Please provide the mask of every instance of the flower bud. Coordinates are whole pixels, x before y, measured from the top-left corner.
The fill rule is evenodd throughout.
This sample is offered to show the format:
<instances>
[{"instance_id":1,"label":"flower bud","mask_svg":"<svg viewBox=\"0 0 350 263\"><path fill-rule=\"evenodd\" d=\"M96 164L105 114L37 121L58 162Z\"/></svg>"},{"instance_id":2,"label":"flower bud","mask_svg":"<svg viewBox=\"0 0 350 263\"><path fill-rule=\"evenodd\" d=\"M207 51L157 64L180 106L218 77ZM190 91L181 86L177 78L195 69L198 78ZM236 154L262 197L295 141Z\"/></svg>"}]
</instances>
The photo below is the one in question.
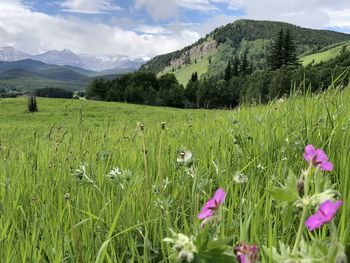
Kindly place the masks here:
<instances>
[{"instance_id":1,"label":"flower bud","mask_svg":"<svg viewBox=\"0 0 350 263\"><path fill-rule=\"evenodd\" d=\"M70 199L70 195L71 194L68 193L64 194L64 198L65 200L69 200Z\"/></svg>"},{"instance_id":2,"label":"flower bud","mask_svg":"<svg viewBox=\"0 0 350 263\"><path fill-rule=\"evenodd\" d=\"M166 123L165 122L161 122L161 127L164 131Z\"/></svg>"},{"instance_id":3,"label":"flower bud","mask_svg":"<svg viewBox=\"0 0 350 263\"><path fill-rule=\"evenodd\" d=\"M297 182L297 190L299 194L300 197L303 197L304 195L304 181L301 179L300 178Z\"/></svg>"}]
</instances>

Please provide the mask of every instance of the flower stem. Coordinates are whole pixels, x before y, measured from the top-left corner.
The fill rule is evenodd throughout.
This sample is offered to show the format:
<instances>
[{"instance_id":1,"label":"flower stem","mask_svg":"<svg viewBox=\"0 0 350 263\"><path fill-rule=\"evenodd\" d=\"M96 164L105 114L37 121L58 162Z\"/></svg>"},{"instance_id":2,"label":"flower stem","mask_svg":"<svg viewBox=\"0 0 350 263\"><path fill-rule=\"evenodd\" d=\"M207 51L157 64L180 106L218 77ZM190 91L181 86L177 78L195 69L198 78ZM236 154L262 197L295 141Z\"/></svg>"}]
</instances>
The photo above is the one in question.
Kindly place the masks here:
<instances>
[{"instance_id":1,"label":"flower stem","mask_svg":"<svg viewBox=\"0 0 350 263\"><path fill-rule=\"evenodd\" d=\"M331 235L332 242L333 244L337 242L338 236L338 231L336 226L334 222L334 220L333 220L329 223L329 227Z\"/></svg>"},{"instance_id":2,"label":"flower stem","mask_svg":"<svg viewBox=\"0 0 350 263\"><path fill-rule=\"evenodd\" d=\"M305 205L304 204L303 211L299 226L295 243L293 249L292 253L295 254L298 248L299 244L301 240L302 233L304 225L304 220L305 222L307 211L307 206Z\"/></svg>"},{"instance_id":3,"label":"flower stem","mask_svg":"<svg viewBox=\"0 0 350 263\"><path fill-rule=\"evenodd\" d=\"M165 124L163 121L161 124L161 125L160 144L159 142L158 159L157 158L158 165L158 169L157 173L160 186L161 184L163 179L162 176L162 164L161 160L163 145L163 139L165 128Z\"/></svg>"},{"instance_id":4,"label":"flower stem","mask_svg":"<svg viewBox=\"0 0 350 263\"><path fill-rule=\"evenodd\" d=\"M301 217L299 225L296 240L293 249L292 253L295 254L299 246L301 239L304 226L304 221L305 223L308 207L308 203L309 181L310 174L312 170L312 166L311 163L308 169L305 174L304 193L305 193L304 197L303 208L302 217Z\"/></svg>"}]
</instances>

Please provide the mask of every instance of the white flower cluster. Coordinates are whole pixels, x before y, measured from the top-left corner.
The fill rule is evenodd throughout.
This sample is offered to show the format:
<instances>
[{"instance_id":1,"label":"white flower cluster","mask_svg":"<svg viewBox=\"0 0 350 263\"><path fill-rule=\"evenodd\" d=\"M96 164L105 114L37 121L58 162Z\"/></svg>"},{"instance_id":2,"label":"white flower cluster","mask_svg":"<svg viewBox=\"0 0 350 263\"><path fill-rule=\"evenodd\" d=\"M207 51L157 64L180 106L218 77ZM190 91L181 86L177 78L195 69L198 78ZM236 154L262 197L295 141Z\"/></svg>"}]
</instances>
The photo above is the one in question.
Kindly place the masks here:
<instances>
[{"instance_id":1,"label":"white flower cluster","mask_svg":"<svg viewBox=\"0 0 350 263\"><path fill-rule=\"evenodd\" d=\"M173 244L173 249L176 257L179 262L191 262L194 260L194 256L197 251L197 249L195 245L194 244L194 239L192 236L191 238L185 235L180 233L176 233L172 231L171 230L173 238L166 238L162 241L167 242Z\"/></svg>"},{"instance_id":2,"label":"white flower cluster","mask_svg":"<svg viewBox=\"0 0 350 263\"><path fill-rule=\"evenodd\" d=\"M123 190L130 182L132 178L132 172L129 170L123 170L118 167L114 167L106 176L108 178L118 183Z\"/></svg>"}]
</instances>

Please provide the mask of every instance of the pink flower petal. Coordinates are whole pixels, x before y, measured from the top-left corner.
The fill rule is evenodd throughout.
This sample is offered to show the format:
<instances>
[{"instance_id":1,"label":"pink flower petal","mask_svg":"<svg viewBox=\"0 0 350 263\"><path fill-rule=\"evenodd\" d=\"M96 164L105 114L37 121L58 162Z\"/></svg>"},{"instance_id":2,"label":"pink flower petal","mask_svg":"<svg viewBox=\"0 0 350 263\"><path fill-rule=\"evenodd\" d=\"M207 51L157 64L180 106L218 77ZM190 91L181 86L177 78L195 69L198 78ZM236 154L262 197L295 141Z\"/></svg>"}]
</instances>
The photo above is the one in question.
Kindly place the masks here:
<instances>
[{"instance_id":1,"label":"pink flower petal","mask_svg":"<svg viewBox=\"0 0 350 263\"><path fill-rule=\"evenodd\" d=\"M319 211L320 211L325 214L329 212L332 208L332 204L331 200L327 200L325 201L321 204L320 204L318 212Z\"/></svg>"},{"instance_id":2,"label":"pink flower petal","mask_svg":"<svg viewBox=\"0 0 350 263\"><path fill-rule=\"evenodd\" d=\"M316 151L313 145L308 145L305 147L305 151L304 158L308 161L310 161L313 157L314 156Z\"/></svg>"},{"instance_id":3,"label":"pink flower petal","mask_svg":"<svg viewBox=\"0 0 350 263\"><path fill-rule=\"evenodd\" d=\"M214 198L213 199L217 202L215 203L220 205L224 202L226 194L224 190L221 188L217 189L217 190L214 195Z\"/></svg>"},{"instance_id":4,"label":"pink flower petal","mask_svg":"<svg viewBox=\"0 0 350 263\"><path fill-rule=\"evenodd\" d=\"M316 162L321 162L328 161L328 158L324 151L320 149L317 149L315 153L316 158Z\"/></svg>"},{"instance_id":5,"label":"pink flower petal","mask_svg":"<svg viewBox=\"0 0 350 263\"><path fill-rule=\"evenodd\" d=\"M311 164L316 167L318 167L323 171L329 171L333 170L333 166L331 162L328 161L328 157L322 149L314 149L316 148L312 145L307 145L305 148L304 159Z\"/></svg>"},{"instance_id":6,"label":"pink flower petal","mask_svg":"<svg viewBox=\"0 0 350 263\"><path fill-rule=\"evenodd\" d=\"M246 259L246 255L242 254L243 255L239 255L239 262L242 263L249 263L251 262Z\"/></svg>"},{"instance_id":7,"label":"pink flower petal","mask_svg":"<svg viewBox=\"0 0 350 263\"><path fill-rule=\"evenodd\" d=\"M305 223L307 227L310 231L312 231L318 228L323 225L324 221L323 223L322 217L321 219L318 213L316 214L315 214L311 216L307 219L306 223Z\"/></svg>"},{"instance_id":8,"label":"pink flower petal","mask_svg":"<svg viewBox=\"0 0 350 263\"><path fill-rule=\"evenodd\" d=\"M213 211L205 207L204 207L200 213L198 215L198 219L201 220L212 217L213 215Z\"/></svg>"},{"instance_id":9,"label":"pink flower petal","mask_svg":"<svg viewBox=\"0 0 350 263\"><path fill-rule=\"evenodd\" d=\"M323 224L328 223L333 219L336 214L336 213L339 208L343 203L344 202L340 200L333 204L331 200L327 200L321 204L318 211L313 215L308 218L306 222L306 226L308 227L310 231L312 231L317 228L318 228L323 225Z\"/></svg>"},{"instance_id":10,"label":"pink flower petal","mask_svg":"<svg viewBox=\"0 0 350 263\"><path fill-rule=\"evenodd\" d=\"M333 166L331 162L325 161L323 162L322 162L320 166L321 170L326 171L331 171L333 170Z\"/></svg>"},{"instance_id":11,"label":"pink flower petal","mask_svg":"<svg viewBox=\"0 0 350 263\"><path fill-rule=\"evenodd\" d=\"M212 217L216 212L219 208L222 203L224 202L226 194L222 188L219 188L215 193L213 198L206 202L201 211L198 215L198 219L202 220L208 218Z\"/></svg>"}]
</instances>

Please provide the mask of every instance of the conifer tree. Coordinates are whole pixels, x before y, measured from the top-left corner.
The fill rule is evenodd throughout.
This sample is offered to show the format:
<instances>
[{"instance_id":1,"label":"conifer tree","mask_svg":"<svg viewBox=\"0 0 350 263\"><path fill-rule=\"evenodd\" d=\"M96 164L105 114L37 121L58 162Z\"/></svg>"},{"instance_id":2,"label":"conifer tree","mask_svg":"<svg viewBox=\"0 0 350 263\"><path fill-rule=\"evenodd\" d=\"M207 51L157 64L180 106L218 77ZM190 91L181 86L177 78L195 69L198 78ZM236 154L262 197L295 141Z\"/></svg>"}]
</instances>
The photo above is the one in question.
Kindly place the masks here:
<instances>
[{"instance_id":1,"label":"conifer tree","mask_svg":"<svg viewBox=\"0 0 350 263\"><path fill-rule=\"evenodd\" d=\"M198 79L198 74L199 73L195 72L193 73L192 73L191 77L191 81L194 82L196 82Z\"/></svg>"},{"instance_id":2,"label":"conifer tree","mask_svg":"<svg viewBox=\"0 0 350 263\"><path fill-rule=\"evenodd\" d=\"M239 71L241 75L245 76L247 73L248 67L249 65L247 57L247 49L243 54L241 60L240 67Z\"/></svg>"},{"instance_id":3,"label":"conifer tree","mask_svg":"<svg viewBox=\"0 0 350 263\"><path fill-rule=\"evenodd\" d=\"M296 47L293 38L289 29L284 33L283 28L279 33L276 40L271 48L270 52L268 55L267 61L269 66L271 70L276 70L280 68L284 65L295 66L299 65L299 62L296 51Z\"/></svg>"},{"instance_id":4,"label":"conifer tree","mask_svg":"<svg viewBox=\"0 0 350 263\"><path fill-rule=\"evenodd\" d=\"M35 95L31 95L28 99L28 112L29 112L33 113L38 111L37 103L36 101L36 97Z\"/></svg>"},{"instance_id":5,"label":"conifer tree","mask_svg":"<svg viewBox=\"0 0 350 263\"><path fill-rule=\"evenodd\" d=\"M236 54L232 68L232 76L238 76L239 74L239 68L240 62L238 57Z\"/></svg>"},{"instance_id":6,"label":"conifer tree","mask_svg":"<svg viewBox=\"0 0 350 263\"><path fill-rule=\"evenodd\" d=\"M284 32L282 28L278 34L277 38L272 46L269 54L267 60L270 69L274 70L279 69L283 64L284 50Z\"/></svg>"},{"instance_id":7,"label":"conifer tree","mask_svg":"<svg viewBox=\"0 0 350 263\"><path fill-rule=\"evenodd\" d=\"M232 71L231 62L229 61L227 66L225 70L224 77L225 80L228 81L232 78Z\"/></svg>"},{"instance_id":8,"label":"conifer tree","mask_svg":"<svg viewBox=\"0 0 350 263\"><path fill-rule=\"evenodd\" d=\"M298 65L299 63L298 58L296 52L296 47L292 36L289 29L288 29L284 37L283 55L283 59L282 64L285 65L292 65L290 66Z\"/></svg>"}]
</instances>

